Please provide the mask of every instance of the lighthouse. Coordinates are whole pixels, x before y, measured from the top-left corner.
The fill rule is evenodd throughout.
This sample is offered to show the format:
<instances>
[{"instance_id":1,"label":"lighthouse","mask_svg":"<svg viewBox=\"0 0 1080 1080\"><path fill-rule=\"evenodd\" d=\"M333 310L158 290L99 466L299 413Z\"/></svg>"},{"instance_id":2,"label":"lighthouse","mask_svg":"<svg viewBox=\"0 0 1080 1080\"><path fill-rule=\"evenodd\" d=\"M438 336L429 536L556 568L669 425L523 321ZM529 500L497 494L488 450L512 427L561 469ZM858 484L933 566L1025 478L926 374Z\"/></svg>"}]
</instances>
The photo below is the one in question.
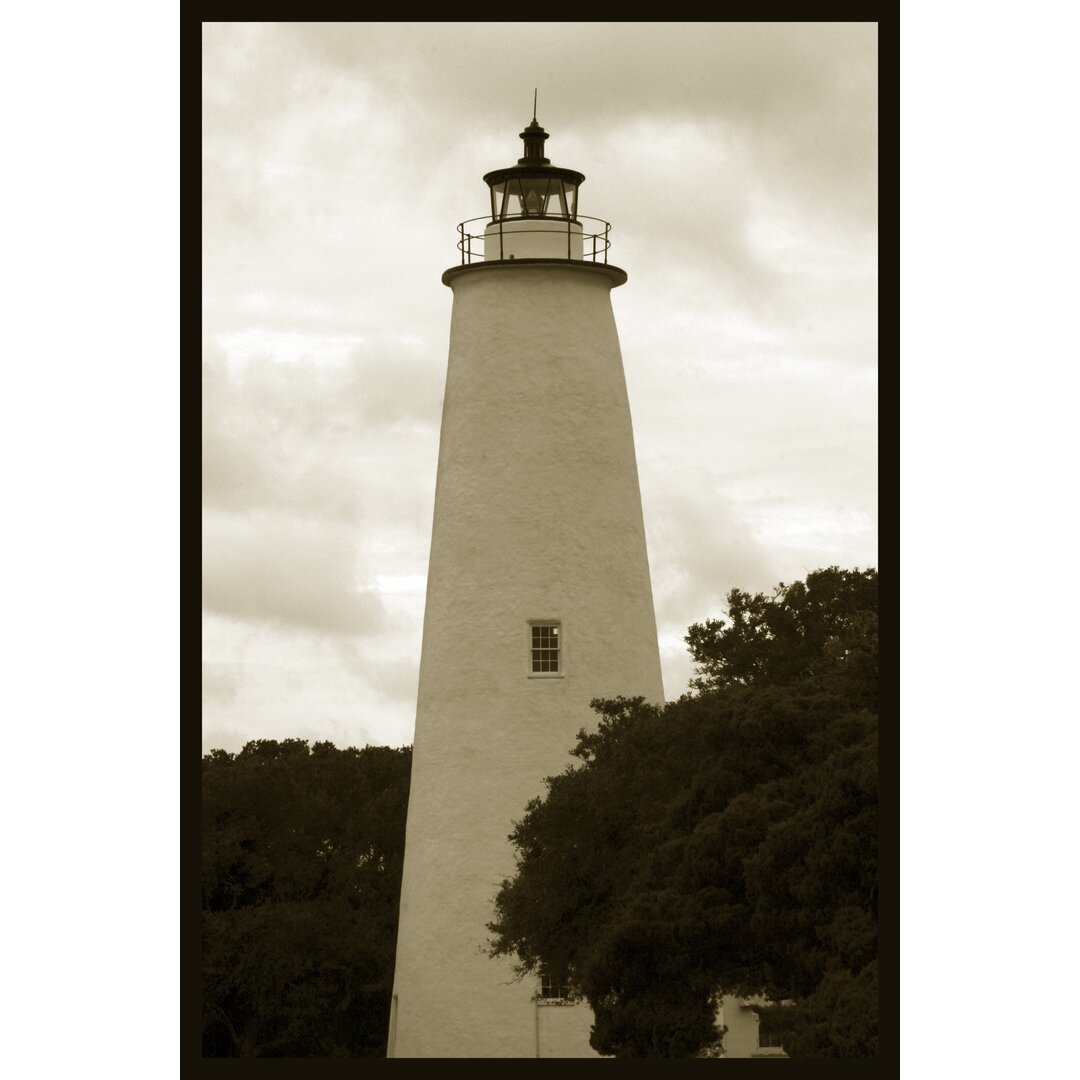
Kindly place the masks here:
<instances>
[{"instance_id":1,"label":"lighthouse","mask_svg":"<svg viewBox=\"0 0 1080 1080\"><path fill-rule=\"evenodd\" d=\"M486 173L490 213L459 225L460 262L441 276L453 299L423 632L388 1057L590 1057L591 1009L563 999L557 971L518 979L508 959L487 953L495 893L515 867L509 834L531 799L544 794L544 778L565 771L579 730L596 728L592 699L625 695L662 703L663 689L629 404L610 292L628 279L609 259L610 226L578 212L583 173L552 165L534 113L518 163Z\"/></svg>"}]
</instances>

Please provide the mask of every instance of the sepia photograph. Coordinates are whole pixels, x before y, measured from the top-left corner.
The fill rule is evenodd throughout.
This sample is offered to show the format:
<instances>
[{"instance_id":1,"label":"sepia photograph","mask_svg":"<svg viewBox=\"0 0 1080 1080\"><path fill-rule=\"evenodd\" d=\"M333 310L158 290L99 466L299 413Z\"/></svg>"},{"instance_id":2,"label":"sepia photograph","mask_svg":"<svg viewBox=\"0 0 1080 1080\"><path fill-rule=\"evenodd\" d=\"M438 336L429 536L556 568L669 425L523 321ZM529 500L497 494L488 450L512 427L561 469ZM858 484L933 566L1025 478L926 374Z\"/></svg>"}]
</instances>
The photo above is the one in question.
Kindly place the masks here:
<instances>
[{"instance_id":1,"label":"sepia photograph","mask_svg":"<svg viewBox=\"0 0 1080 1080\"><path fill-rule=\"evenodd\" d=\"M879 643L878 23L874 22L204 22L201 27L202 685L200 784L202 1058L878 1058L879 1019Z\"/></svg>"},{"instance_id":2,"label":"sepia photograph","mask_svg":"<svg viewBox=\"0 0 1080 1080\"><path fill-rule=\"evenodd\" d=\"M252 21L130 2L12 10L5 25L5 380L5 777L7 1059L11 1076L200 1077L235 1068L311 1074L570 1072L607 1060L620 1075L780 1068L811 1077L1055 1076L1067 1068L1073 943L1074 689L1075 286L1077 65L1069 10L1038 0L1017 13L938 0L846 21L571 21Z\"/></svg>"}]
</instances>

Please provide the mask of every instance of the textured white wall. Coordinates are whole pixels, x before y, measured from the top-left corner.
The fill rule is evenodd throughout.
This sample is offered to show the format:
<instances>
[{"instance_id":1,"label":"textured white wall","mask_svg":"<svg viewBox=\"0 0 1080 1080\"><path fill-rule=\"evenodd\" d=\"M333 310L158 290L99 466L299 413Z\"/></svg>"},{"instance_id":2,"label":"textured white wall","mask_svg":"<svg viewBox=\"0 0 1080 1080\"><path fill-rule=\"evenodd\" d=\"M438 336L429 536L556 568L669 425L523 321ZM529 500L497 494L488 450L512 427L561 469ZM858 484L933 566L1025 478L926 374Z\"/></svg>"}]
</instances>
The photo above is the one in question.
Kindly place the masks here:
<instances>
[{"instance_id":1,"label":"textured white wall","mask_svg":"<svg viewBox=\"0 0 1080 1080\"><path fill-rule=\"evenodd\" d=\"M718 1013L717 1022L727 1027L723 1042L723 1056L730 1058L750 1058L758 1052L758 1032L759 1022L756 1012L744 1004L744 999L726 996L722 1000Z\"/></svg>"},{"instance_id":2,"label":"textured white wall","mask_svg":"<svg viewBox=\"0 0 1080 1080\"><path fill-rule=\"evenodd\" d=\"M488 260L530 258L570 258L580 260L584 254L581 223L551 219L531 218L501 222L488 225L485 229L484 258Z\"/></svg>"},{"instance_id":3,"label":"textured white wall","mask_svg":"<svg viewBox=\"0 0 1080 1080\"><path fill-rule=\"evenodd\" d=\"M759 1031L760 1025L757 1014L751 1006L750 1002L760 1005L766 1004L767 999L760 995L749 999L727 996L723 997L718 1011L717 1022L728 1027L723 1040L723 1057L733 1058L766 1057L788 1057L780 1047L761 1047Z\"/></svg>"},{"instance_id":4,"label":"textured white wall","mask_svg":"<svg viewBox=\"0 0 1080 1080\"><path fill-rule=\"evenodd\" d=\"M485 955L494 894L515 868L508 834L530 798L544 793L543 778L566 768L578 729L596 727L590 699L621 694L664 700L630 415L609 288L625 279L621 271L585 264L478 265L447 273L454 297L421 662L395 981L397 1000L393 1057L534 1057L588 1055L588 1007L534 1006L534 980L514 982L509 963ZM560 678L528 678L529 620L548 618L562 623L566 667Z\"/></svg>"}]
</instances>

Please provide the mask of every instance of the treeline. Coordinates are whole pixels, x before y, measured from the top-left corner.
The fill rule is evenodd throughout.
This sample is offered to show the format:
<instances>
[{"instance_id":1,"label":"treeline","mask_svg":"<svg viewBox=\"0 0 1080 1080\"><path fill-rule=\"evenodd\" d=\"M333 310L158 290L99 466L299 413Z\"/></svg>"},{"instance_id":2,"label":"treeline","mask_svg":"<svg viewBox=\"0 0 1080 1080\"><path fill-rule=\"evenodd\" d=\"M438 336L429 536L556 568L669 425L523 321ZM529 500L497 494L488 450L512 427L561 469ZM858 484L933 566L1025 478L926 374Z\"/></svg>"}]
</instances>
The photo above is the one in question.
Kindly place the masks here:
<instances>
[{"instance_id":1,"label":"treeline","mask_svg":"<svg viewBox=\"0 0 1080 1080\"><path fill-rule=\"evenodd\" d=\"M207 1057L272 1057L385 1056L412 750L377 747L338 749L330 743L292 739L251 741L237 755L214 749L202 762L203 1055Z\"/></svg>"},{"instance_id":2,"label":"treeline","mask_svg":"<svg viewBox=\"0 0 1080 1080\"><path fill-rule=\"evenodd\" d=\"M591 1044L602 1054L624 1057L715 1056L723 1040L715 1022L719 995L762 996L761 1028L791 1056L862 1057L877 1051L877 572L833 567L765 594L730 592L728 618L691 626L686 639L698 669L689 694L660 708L632 698L596 702L598 729L578 735L575 766L547 781L547 795L527 806L511 837L518 854L517 872L494 896L491 951L513 957L523 971L553 974L589 1002L595 1017ZM338 750L330 743L295 740L249 742L238 755L215 750L203 759L203 1055L214 1057L384 1056L389 1020L411 751L381 747Z\"/></svg>"}]
</instances>

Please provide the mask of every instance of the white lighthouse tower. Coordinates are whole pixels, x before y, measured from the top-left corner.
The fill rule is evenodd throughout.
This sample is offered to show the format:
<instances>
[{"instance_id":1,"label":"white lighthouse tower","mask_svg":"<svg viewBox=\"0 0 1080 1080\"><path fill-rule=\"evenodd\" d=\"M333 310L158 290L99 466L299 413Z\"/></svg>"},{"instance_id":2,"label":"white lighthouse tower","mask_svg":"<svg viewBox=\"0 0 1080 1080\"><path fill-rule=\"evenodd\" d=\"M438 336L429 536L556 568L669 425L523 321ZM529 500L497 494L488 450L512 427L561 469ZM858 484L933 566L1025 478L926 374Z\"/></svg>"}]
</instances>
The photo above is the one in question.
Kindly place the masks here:
<instances>
[{"instance_id":1,"label":"white lighthouse tower","mask_svg":"<svg viewBox=\"0 0 1080 1080\"><path fill-rule=\"evenodd\" d=\"M461 263L442 275L454 295L427 589L388 1057L595 1057L588 1040L593 1015L586 1004L562 1005L555 972L545 980L515 979L510 962L487 954L494 895L515 867L508 835L530 799L544 793L543 778L565 770L579 729L596 727L590 700L624 694L662 703L663 690L629 406L609 290L626 282L625 272L607 262L608 225L577 214L582 173L551 165L543 150L547 134L534 119L522 134L524 154L515 165L487 173L491 216L460 226Z\"/></svg>"}]
</instances>

